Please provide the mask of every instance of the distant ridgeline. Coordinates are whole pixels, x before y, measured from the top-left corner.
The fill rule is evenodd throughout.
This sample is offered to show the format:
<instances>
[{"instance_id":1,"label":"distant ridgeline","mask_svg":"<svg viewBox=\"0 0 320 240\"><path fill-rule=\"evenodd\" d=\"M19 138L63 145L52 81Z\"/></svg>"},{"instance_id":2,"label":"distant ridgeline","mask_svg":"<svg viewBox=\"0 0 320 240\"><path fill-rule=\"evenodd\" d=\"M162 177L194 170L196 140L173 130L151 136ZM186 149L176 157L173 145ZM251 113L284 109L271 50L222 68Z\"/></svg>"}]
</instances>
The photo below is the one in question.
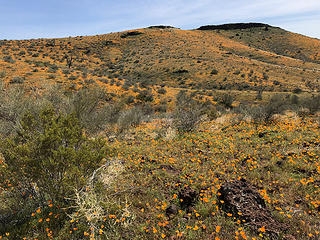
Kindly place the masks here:
<instances>
[{"instance_id":1,"label":"distant ridgeline","mask_svg":"<svg viewBox=\"0 0 320 240\"><path fill-rule=\"evenodd\" d=\"M176 28L172 26L157 25L155 26L151 26L147 28L152 29L165 29Z\"/></svg>"},{"instance_id":2,"label":"distant ridgeline","mask_svg":"<svg viewBox=\"0 0 320 240\"><path fill-rule=\"evenodd\" d=\"M230 30L247 29L252 28L265 27L266 31L269 27L271 27L270 25L261 23L235 23L231 24L213 25L208 25L199 27L197 30Z\"/></svg>"}]
</instances>

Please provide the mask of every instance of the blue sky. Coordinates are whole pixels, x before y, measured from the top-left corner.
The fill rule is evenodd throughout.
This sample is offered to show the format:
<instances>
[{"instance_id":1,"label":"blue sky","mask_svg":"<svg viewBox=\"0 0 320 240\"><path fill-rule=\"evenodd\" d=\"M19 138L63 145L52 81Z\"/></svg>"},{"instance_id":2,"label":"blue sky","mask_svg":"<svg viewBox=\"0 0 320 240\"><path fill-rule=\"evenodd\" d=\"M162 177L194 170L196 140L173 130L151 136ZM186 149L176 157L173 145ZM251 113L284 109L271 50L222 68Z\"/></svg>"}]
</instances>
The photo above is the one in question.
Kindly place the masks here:
<instances>
[{"instance_id":1,"label":"blue sky","mask_svg":"<svg viewBox=\"0 0 320 240\"><path fill-rule=\"evenodd\" d=\"M162 24L169 25L185 29L192 29L202 25L227 23L232 22L262 22L281 27L288 30L320 39L320 0L195 0L111 0L0 0L0 39L19 39L61 37L102 34Z\"/></svg>"}]
</instances>

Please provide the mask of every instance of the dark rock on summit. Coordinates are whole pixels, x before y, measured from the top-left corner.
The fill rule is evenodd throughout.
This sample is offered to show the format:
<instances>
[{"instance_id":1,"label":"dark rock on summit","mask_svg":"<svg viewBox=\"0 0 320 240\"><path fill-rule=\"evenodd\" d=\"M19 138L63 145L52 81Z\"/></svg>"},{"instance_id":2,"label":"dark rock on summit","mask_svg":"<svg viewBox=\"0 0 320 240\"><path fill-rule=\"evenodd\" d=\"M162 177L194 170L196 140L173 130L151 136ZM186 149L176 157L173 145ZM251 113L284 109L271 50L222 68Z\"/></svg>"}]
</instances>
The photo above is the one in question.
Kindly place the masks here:
<instances>
[{"instance_id":1,"label":"dark rock on summit","mask_svg":"<svg viewBox=\"0 0 320 240\"><path fill-rule=\"evenodd\" d=\"M174 28L176 27L168 26L161 25L157 25L155 26L151 26L147 28L152 29L167 29Z\"/></svg>"},{"instance_id":2,"label":"dark rock on summit","mask_svg":"<svg viewBox=\"0 0 320 240\"><path fill-rule=\"evenodd\" d=\"M245 29L261 27L265 27L266 32L271 26L267 24L259 23L233 23L231 24L213 25L208 25L199 27L197 30L234 30Z\"/></svg>"},{"instance_id":3,"label":"dark rock on summit","mask_svg":"<svg viewBox=\"0 0 320 240\"><path fill-rule=\"evenodd\" d=\"M122 38L126 38L132 36L136 36L141 35L144 33L137 31L130 31L132 32L127 32L122 34L120 37Z\"/></svg>"}]
</instances>

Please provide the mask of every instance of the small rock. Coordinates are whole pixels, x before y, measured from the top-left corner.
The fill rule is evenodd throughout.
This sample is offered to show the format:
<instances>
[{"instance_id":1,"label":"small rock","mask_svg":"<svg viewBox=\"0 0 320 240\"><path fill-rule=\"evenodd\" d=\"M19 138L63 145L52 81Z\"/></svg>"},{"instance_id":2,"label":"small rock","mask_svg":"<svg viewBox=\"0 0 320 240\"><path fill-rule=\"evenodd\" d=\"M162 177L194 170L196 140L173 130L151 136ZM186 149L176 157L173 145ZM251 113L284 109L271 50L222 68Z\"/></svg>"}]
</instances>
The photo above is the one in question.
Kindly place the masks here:
<instances>
[{"instance_id":1,"label":"small rock","mask_svg":"<svg viewBox=\"0 0 320 240\"><path fill-rule=\"evenodd\" d=\"M198 193L194 190L188 187L186 188L185 188L181 191L180 191L178 196L180 200L180 205L181 209L187 209L187 210L192 206L193 206L197 199L198 195Z\"/></svg>"},{"instance_id":2,"label":"small rock","mask_svg":"<svg viewBox=\"0 0 320 240\"><path fill-rule=\"evenodd\" d=\"M176 215L178 211L177 208L178 207L174 204L169 206L168 206L165 211L166 211L166 215L169 217L173 215Z\"/></svg>"}]
</instances>

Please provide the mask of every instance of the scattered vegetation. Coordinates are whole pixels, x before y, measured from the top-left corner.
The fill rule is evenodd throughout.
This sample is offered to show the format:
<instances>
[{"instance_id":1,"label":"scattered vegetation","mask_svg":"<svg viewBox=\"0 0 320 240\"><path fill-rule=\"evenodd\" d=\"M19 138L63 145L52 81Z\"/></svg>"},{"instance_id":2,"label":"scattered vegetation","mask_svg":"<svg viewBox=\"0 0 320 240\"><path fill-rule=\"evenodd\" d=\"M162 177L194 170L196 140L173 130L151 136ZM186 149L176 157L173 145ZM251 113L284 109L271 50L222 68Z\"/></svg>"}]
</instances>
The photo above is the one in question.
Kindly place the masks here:
<instances>
[{"instance_id":1,"label":"scattered vegetation","mask_svg":"<svg viewBox=\"0 0 320 240\"><path fill-rule=\"evenodd\" d=\"M319 159L320 133L319 128L320 96L317 91L319 74L316 52L320 44L308 38L288 33L283 30L266 25L227 25L207 31L187 31L165 26L156 26L140 30L97 36L46 40L0 41L0 239L216 239L298 239L320 239ZM297 40L305 54L292 52ZM285 52L281 43L285 35L290 41Z\"/></svg>"}]
</instances>

